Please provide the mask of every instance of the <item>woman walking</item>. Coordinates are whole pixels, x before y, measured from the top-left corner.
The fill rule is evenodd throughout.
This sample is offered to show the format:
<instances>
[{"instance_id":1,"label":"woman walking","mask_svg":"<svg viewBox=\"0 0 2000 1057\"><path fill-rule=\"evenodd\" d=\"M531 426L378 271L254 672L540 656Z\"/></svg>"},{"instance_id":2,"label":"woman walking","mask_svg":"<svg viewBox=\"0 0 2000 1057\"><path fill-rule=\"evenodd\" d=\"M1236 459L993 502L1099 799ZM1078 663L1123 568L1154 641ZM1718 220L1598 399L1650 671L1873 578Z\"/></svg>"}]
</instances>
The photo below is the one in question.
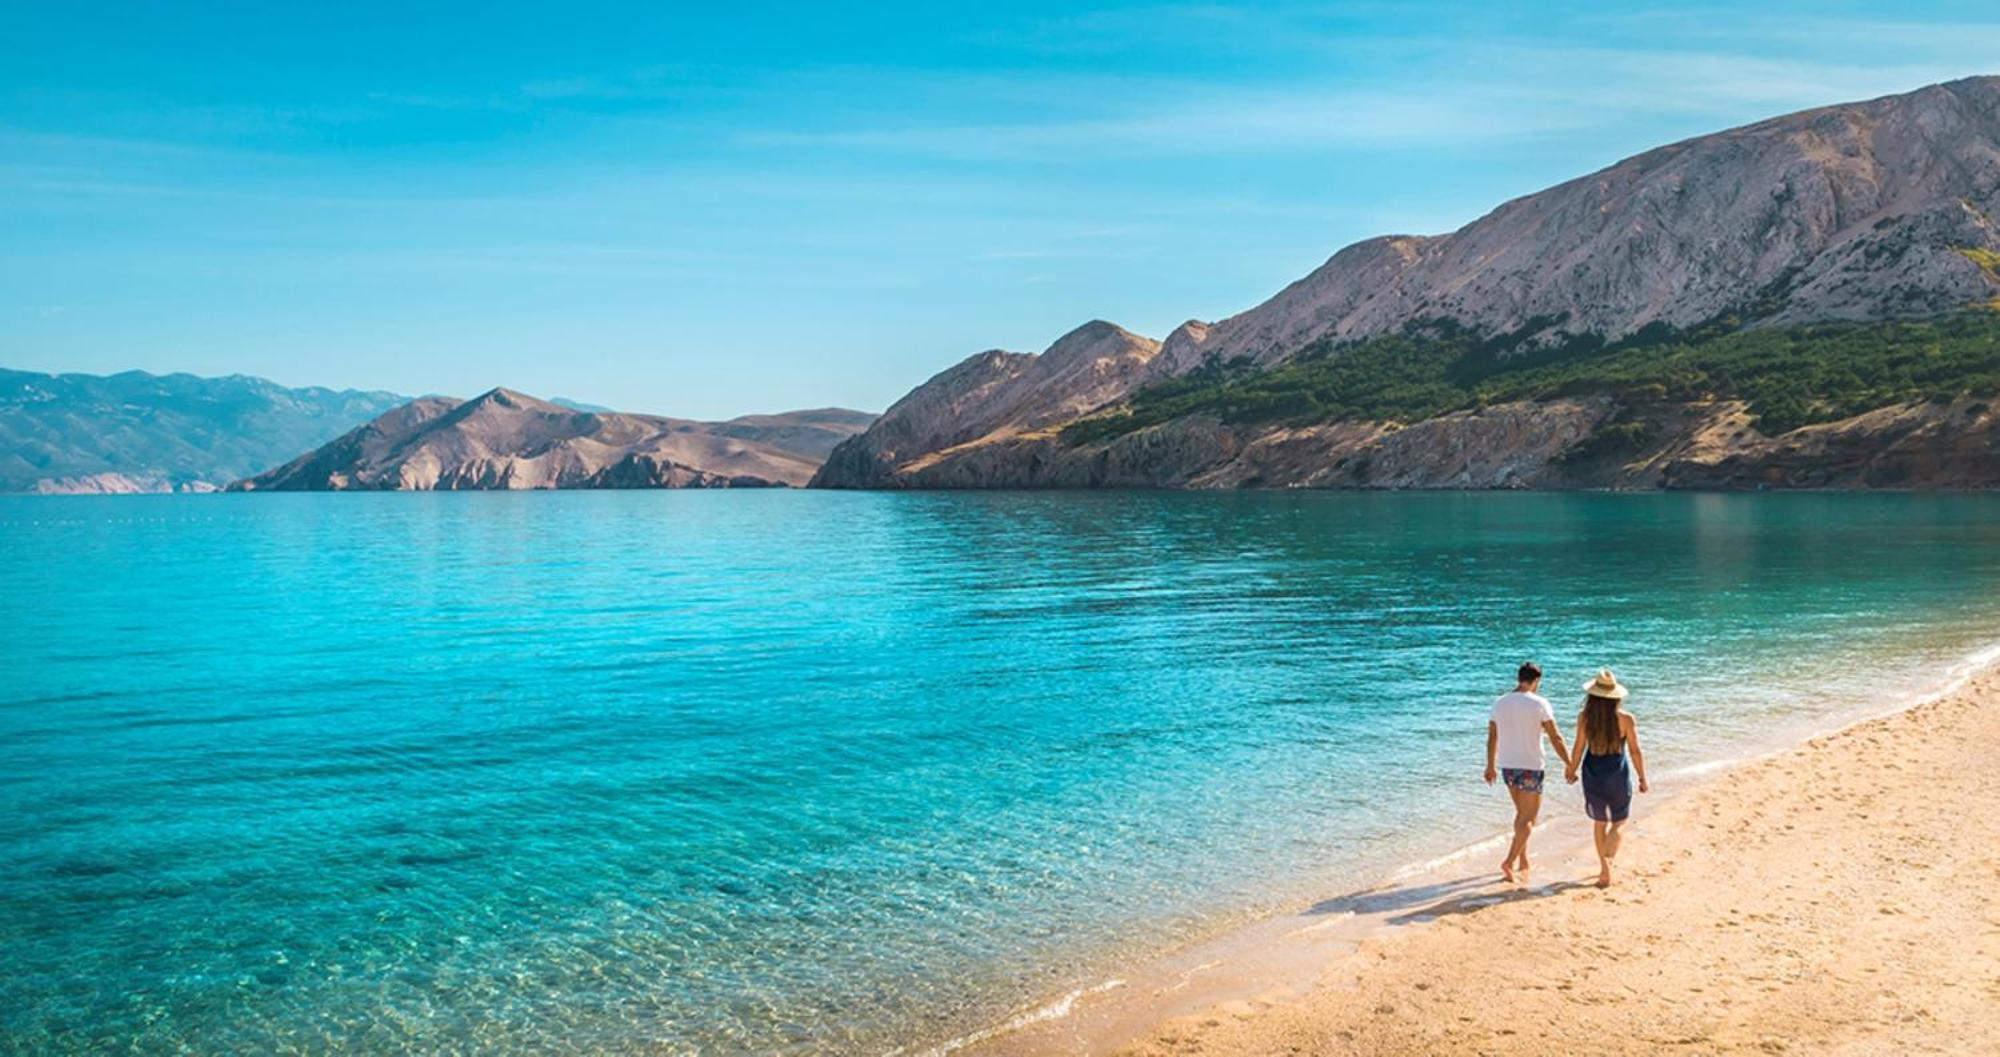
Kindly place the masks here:
<instances>
[{"instance_id":1,"label":"woman walking","mask_svg":"<svg viewBox=\"0 0 2000 1057\"><path fill-rule=\"evenodd\" d=\"M1595 846L1600 862L1599 888L1612 884L1612 865L1622 840L1622 827L1628 818L1633 791L1633 775L1636 770L1638 793L1649 791L1643 754L1640 746L1634 717L1621 706L1628 693L1608 668L1585 686L1586 699L1576 724L1573 761L1565 778L1574 783L1581 776L1587 812L1593 821Z\"/></svg>"}]
</instances>

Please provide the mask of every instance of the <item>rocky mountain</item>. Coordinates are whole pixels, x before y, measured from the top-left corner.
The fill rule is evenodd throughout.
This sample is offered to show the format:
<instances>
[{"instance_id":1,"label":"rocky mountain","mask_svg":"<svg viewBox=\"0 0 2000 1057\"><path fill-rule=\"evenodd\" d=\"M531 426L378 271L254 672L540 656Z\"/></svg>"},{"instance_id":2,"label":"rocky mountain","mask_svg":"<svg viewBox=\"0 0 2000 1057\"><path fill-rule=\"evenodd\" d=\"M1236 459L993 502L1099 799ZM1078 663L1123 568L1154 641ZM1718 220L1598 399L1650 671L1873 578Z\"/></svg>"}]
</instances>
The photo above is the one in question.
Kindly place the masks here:
<instances>
[{"instance_id":1,"label":"rocky mountain","mask_svg":"<svg viewBox=\"0 0 2000 1057\"><path fill-rule=\"evenodd\" d=\"M1638 414L1610 396L1518 402L1446 414L1405 426L1375 421L1245 429L1203 417L1188 417L1101 444L1071 447L1032 438L997 444L900 479L904 488L1085 488L1640 489L1979 489L2000 487L2000 412L1985 398L1899 403L1845 419L1767 436L1742 401L1723 400L1645 405ZM1635 421L1655 429L1651 438L1632 448L1601 443Z\"/></svg>"},{"instance_id":2,"label":"rocky mountain","mask_svg":"<svg viewBox=\"0 0 2000 1057\"><path fill-rule=\"evenodd\" d=\"M820 476L821 482L873 482L906 472L913 473L977 447L1047 430L1128 394L1160 349L1159 343L1098 320L1075 329L1038 355L992 350L978 354L941 373L890 407L863 435L836 448Z\"/></svg>"},{"instance_id":3,"label":"rocky mountain","mask_svg":"<svg viewBox=\"0 0 2000 1057\"><path fill-rule=\"evenodd\" d=\"M720 436L755 442L798 455L819 465L842 442L865 431L879 417L871 413L839 408L820 408L794 411L776 414L751 414L720 422L689 423L689 425Z\"/></svg>"},{"instance_id":4,"label":"rocky mountain","mask_svg":"<svg viewBox=\"0 0 2000 1057\"><path fill-rule=\"evenodd\" d=\"M1565 382L1604 399L1560 403L1538 398L1499 408L1485 397L1497 375L1597 359L1670 339L1685 345L1724 335L1832 323L1863 325L2000 307L2000 77L1975 77L1875 100L1811 110L1659 148L1503 206L1449 235L1381 237L1350 246L1258 307L1216 323L1186 322L1159 344L1094 322L1037 356L982 352L920 385L864 434L833 452L814 483L826 487L1153 486L1310 485L1481 487L1557 483L1624 486L1772 484L1771 477L1815 483L1875 481L1828 468L1843 444L1897 444L1913 415L1936 430L1985 429L1983 417L1937 411L1957 382L1926 375L1922 400L1891 371L1868 407L1852 407L1853 387L1819 370L1773 414L1737 399L1741 371L1712 371L1674 395L1680 411L1667 415L1657 399L1620 399L1621 378L1573 374ZM1589 454L1618 445L1598 439L1600 426L1688 429L1733 412L1750 416L1730 472L1628 473ZM1084 334L1124 336L1077 371L1038 367ZM1783 439L1790 427L1824 427L1839 410L1861 416L1839 444ZM1954 347L1966 393L1986 383L1985 336ZM1392 355L1426 356L1447 345L1451 356L1412 368ZM1648 434L1653 457L1690 437ZM1454 462L1424 444L1491 455ZM1026 401L1046 413L1017 419L1008 410ZM1339 365L1372 356L1365 371Z\"/></svg>"},{"instance_id":5,"label":"rocky mountain","mask_svg":"<svg viewBox=\"0 0 2000 1057\"><path fill-rule=\"evenodd\" d=\"M440 490L594 488L747 487L804 485L836 444L865 430L874 416L837 409L754 416L713 423L641 415L577 410L505 389L495 389L471 400L432 396L409 402L279 467L229 485L233 491L306 490Z\"/></svg>"},{"instance_id":6,"label":"rocky mountain","mask_svg":"<svg viewBox=\"0 0 2000 1057\"><path fill-rule=\"evenodd\" d=\"M208 493L220 490L220 486L205 480L178 481L156 476L137 476L113 472L40 479L27 491L45 495L109 495L183 493Z\"/></svg>"},{"instance_id":7,"label":"rocky mountain","mask_svg":"<svg viewBox=\"0 0 2000 1057\"><path fill-rule=\"evenodd\" d=\"M254 376L203 378L187 374L152 375L138 370L107 376L0 371L0 491L84 492L183 491L218 486L323 442L409 399L392 393L285 387Z\"/></svg>"}]
</instances>

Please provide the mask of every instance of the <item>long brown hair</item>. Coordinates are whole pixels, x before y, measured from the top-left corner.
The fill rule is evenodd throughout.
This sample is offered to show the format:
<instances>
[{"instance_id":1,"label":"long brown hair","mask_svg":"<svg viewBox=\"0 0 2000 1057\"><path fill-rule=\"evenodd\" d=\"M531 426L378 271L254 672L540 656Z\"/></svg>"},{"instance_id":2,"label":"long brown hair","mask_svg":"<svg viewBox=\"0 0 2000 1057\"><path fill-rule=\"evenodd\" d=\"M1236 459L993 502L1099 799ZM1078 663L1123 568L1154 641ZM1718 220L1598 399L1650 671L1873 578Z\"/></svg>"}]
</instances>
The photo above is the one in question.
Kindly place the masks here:
<instances>
[{"instance_id":1,"label":"long brown hair","mask_svg":"<svg viewBox=\"0 0 2000 1057\"><path fill-rule=\"evenodd\" d=\"M1618 718L1619 702L1614 699L1587 693L1582 719L1583 738L1590 752L1599 755L1606 755L1622 750L1623 737Z\"/></svg>"}]
</instances>

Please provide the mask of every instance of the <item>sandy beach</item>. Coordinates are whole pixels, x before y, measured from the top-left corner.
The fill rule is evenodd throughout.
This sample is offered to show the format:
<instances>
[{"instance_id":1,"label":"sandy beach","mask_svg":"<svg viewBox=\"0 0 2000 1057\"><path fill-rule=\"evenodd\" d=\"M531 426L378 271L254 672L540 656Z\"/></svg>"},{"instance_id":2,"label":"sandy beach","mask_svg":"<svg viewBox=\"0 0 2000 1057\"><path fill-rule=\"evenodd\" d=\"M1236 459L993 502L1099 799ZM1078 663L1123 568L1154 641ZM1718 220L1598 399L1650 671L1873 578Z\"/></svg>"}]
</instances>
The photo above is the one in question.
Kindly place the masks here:
<instances>
[{"instance_id":1,"label":"sandy beach","mask_svg":"<svg viewBox=\"0 0 2000 1057\"><path fill-rule=\"evenodd\" d=\"M1443 1055L1638 1053L1972 1054L2000 1051L2000 821L1990 809L2000 795L2000 671L1988 666L1941 696L1694 781L1685 792L1662 799L1640 798L1614 887L1598 890L1586 831L1572 819L1548 819L1529 883L1503 884L1481 850L1406 881L1324 903L1166 960L1051 1016L980 1041L970 1049L1000 1053Z\"/></svg>"}]
</instances>

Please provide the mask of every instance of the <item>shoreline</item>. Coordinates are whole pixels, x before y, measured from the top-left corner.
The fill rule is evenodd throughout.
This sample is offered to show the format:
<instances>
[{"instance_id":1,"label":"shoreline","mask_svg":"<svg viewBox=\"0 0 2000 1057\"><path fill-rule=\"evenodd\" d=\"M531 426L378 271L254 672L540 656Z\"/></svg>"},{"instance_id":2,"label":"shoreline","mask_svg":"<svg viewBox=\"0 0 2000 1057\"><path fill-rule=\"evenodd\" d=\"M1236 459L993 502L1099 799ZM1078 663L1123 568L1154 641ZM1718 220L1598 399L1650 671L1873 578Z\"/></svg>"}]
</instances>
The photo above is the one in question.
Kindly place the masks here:
<instances>
[{"instance_id":1,"label":"shoreline","mask_svg":"<svg viewBox=\"0 0 2000 1057\"><path fill-rule=\"evenodd\" d=\"M906 1050L924 1057L1132 1052L1150 1054L1215 1049L1194 1041L1222 1028L1256 1038L1242 1027L1275 1010L1296 1018L1300 1009L1323 999L1331 977L1354 968L1370 954L1422 941L1429 929L1408 929L1510 903L1539 901L1583 886L1576 877L1596 871L1587 820L1551 797L1537 831L1534 873L1526 883L1505 884L1484 860L1498 855L1509 835L1502 830L1434 857L1388 869L1375 884L1273 913L1174 948L1108 977L1018 1012L1005 1020L930 1047ZM1862 737L1927 708L1966 701L2000 712L2000 642L1968 652L1934 685L1906 692L1885 709L1843 709L1748 754L1655 771L1655 791L1637 803L1621 867L1621 878L1630 877L1639 847L1654 840L1654 830L1672 832L1691 801L1720 795L1721 779L1776 769L1832 740ZM1662 778L1688 783L1663 793ZM1255 1045L1218 1052L1263 1052ZM1594 894L1615 898L1622 886ZM1520 1052L1538 1052L1525 1038ZM1359 1049L1354 1052L1429 1052Z\"/></svg>"},{"instance_id":2,"label":"shoreline","mask_svg":"<svg viewBox=\"0 0 2000 1057\"><path fill-rule=\"evenodd\" d=\"M1677 495L1824 496L1828 495L1989 496L2000 492L2000 485L1758 486L1618 486L1614 485L1453 487L1328 485L1074 486L1067 485L970 487L877 485L864 487L795 485L780 482L759 486L714 487L667 485L640 487L592 486L539 487L250 489L238 490L197 480L177 488L127 491L97 490L34 490L0 491L0 497L62 498L122 498L172 496L388 494L440 494L657 493L756 492L894 495L984 494L989 495L1082 495L1105 494L1211 495L1228 494L1269 495L1545 495L1549 496L1594 495L1643 497Z\"/></svg>"}]
</instances>

